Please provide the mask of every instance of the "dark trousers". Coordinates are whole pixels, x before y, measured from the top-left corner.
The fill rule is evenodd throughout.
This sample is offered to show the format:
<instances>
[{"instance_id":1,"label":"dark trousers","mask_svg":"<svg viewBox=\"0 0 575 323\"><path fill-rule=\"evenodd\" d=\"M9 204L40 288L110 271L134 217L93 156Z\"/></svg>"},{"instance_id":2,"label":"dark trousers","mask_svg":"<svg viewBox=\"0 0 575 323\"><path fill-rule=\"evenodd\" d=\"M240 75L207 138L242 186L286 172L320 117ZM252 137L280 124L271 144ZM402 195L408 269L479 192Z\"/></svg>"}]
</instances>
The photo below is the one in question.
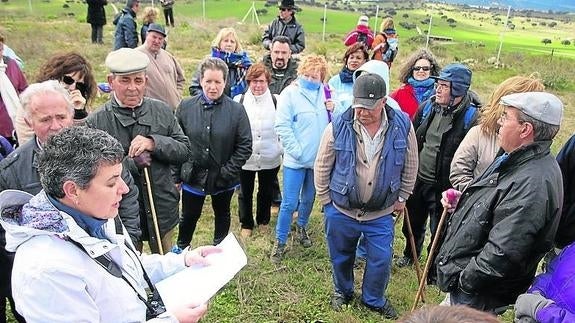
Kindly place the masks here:
<instances>
[{"instance_id":1,"label":"dark trousers","mask_svg":"<svg viewBox=\"0 0 575 323\"><path fill-rule=\"evenodd\" d=\"M165 20L165 22L166 26L172 25L170 26L174 27L174 23L173 8L166 8L164 9L163 9Z\"/></svg>"},{"instance_id":2,"label":"dark trousers","mask_svg":"<svg viewBox=\"0 0 575 323\"><path fill-rule=\"evenodd\" d=\"M0 246L0 323L7 323L6 312L6 299L10 302L11 310L13 315L17 322L25 322L24 318L17 313L11 291L11 275L14 258L14 253L10 253L5 250L3 246Z\"/></svg>"},{"instance_id":3,"label":"dark trousers","mask_svg":"<svg viewBox=\"0 0 575 323\"><path fill-rule=\"evenodd\" d=\"M425 237L427 217L430 221L431 241L434 239L437 229L442 211L441 198L441 192L439 188L434 185L425 183L417 178L413 193L407 201L406 205L409 215L418 258L420 257ZM402 232L406 240L406 245L403 253L405 257L413 258L411 248L409 241L408 231L406 221L403 222ZM435 270L433 266L429 271L432 276L435 276ZM431 242L427 249L429 253Z\"/></svg>"},{"instance_id":4,"label":"dark trousers","mask_svg":"<svg viewBox=\"0 0 575 323\"><path fill-rule=\"evenodd\" d=\"M238 194L239 214L242 229L253 229L255 225L253 217L253 194L256 173L258 178L258 188L256 210L256 223L259 225L265 225L269 224L271 213L271 207L273 195L273 184L279 170L279 166L275 168L256 171L250 171L242 170L240 174L241 194Z\"/></svg>"},{"instance_id":5,"label":"dark trousers","mask_svg":"<svg viewBox=\"0 0 575 323\"><path fill-rule=\"evenodd\" d=\"M512 307L509 302L498 298L493 295L485 295L479 294L469 295L461 291L458 287L455 291L451 291L450 295L451 305L466 305L473 308L486 312L492 313L496 315L500 315L504 313L507 309Z\"/></svg>"},{"instance_id":6,"label":"dark trousers","mask_svg":"<svg viewBox=\"0 0 575 323\"><path fill-rule=\"evenodd\" d=\"M282 200L282 196L279 184L279 179L278 181L277 173L276 175L273 182L272 193L273 197L272 198L272 204L279 206L280 205Z\"/></svg>"},{"instance_id":7,"label":"dark trousers","mask_svg":"<svg viewBox=\"0 0 575 323\"><path fill-rule=\"evenodd\" d=\"M198 221L201 215L204 202L205 196L196 195L185 190L182 190L182 217L180 218L178 239L176 244L182 249L188 246L192 240L196 227ZM211 195L212 207L214 214L214 222L215 224L213 245L215 245L221 242L228 234L230 226L230 202L235 190L228 190L215 195Z\"/></svg>"},{"instance_id":8,"label":"dark trousers","mask_svg":"<svg viewBox=\"0 0 575 323\"><path fill-rule=\"evenodd\" d=\"M91 24L91 39L92 43L103 44L103 27L104 26L100 25Z\"/></svg>"}]
</instances>

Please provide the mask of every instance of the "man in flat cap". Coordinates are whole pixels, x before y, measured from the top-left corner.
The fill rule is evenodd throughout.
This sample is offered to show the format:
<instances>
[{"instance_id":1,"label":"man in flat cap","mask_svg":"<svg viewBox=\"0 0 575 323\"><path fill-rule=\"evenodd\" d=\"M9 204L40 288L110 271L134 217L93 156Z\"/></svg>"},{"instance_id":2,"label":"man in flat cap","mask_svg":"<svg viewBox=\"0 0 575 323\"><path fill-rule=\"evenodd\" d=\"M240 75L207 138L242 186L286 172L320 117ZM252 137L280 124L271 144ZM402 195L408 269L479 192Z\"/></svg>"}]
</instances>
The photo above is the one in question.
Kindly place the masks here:
<instances>
[{"instance_id":1,"label":"man in flat cap","mask_svg":"<svg viewBox=\"0 0 575 323\"><path fill-rule=\"evenodd\" d=\"M146 72L147 77L146 96L163 101L169 105L174 111L179 104L182 98L182 91L184 86L185 80L182 68L174 56L162 48L166 35L164 27L158 24L152 23L149 26L144 44L136 48L146 54L150 60Z\"/></svg>"},{"instance_id":2,"label":"man in flat cap","mask_svg":"<svg viewBox=\"0 0 575 323\"><path fill-rule=\"evenodd\" d=\"M139 189L140 215L142 234L142 240L148 240L153 253L159 253L159 248L152 217L152 207L155 207L163 251L168 251L171 247L174 230L179 221L179 194L170 166L178 167L189 158L189 142L178 124L171 108L164 102L144 97L147 81L146 72L149 62L148 56L137 49L123 48L108 54L105 63L110 72L107 78L113 93L111 99L87 118L88 126L106 131L121 142L127 157L123 165L130 170ZM148 185L153 190L152 201L148 192ZM145 176L146 171L150 176Z\"/></svg>"},{"instance_id":3,"label":"man in flat cap","mask_svg":"<svg viewBox=\"0 0 575 323\"><path fill-rule=\"evenodd\" d=\"M417 143L413 127L407 114L386 104L386 84L383 78L377 74L365 73L356 79L353 89L353 105L326 127L314 165L314 180L318 197L324 208L326 238L332 266L335 291L331 299L331 305L336 311L351 302L354 294L353 269L357 244L362 233L367 247L367 260L363 280L361 301L365 306L389 319L397 318L397 314L390 301L384 295L390 275L394 229L393 212L402 210L404 205L399 198L407 199L412 192L418 168Z\"/></svg>"},{"instance_id":4,"label":"man in flat cap","mask_svg":"<svg viewBox=\"0 0 575 323\"><path fill-rule=\"evenodd\" d=\"M550 152L552 140L559 130L563 112L563 104L556 96L543 92L526 92L503 96L500 103L504 106L504 112L499 121L498 137L502 154L488 167L484 173L473 181L463 192L452 192L453 197L448 200L446 192L442 200L443 206L455 209L449 221L444 241L436 259L438 286L442 291L450 292L452 304L462 304L497 314L504 312L508 305L514 303L518 295L526 291L532 282L539 262L552 245L560 219L563 200L562 175L557 162Z\"/></svg>"}]
</instances>

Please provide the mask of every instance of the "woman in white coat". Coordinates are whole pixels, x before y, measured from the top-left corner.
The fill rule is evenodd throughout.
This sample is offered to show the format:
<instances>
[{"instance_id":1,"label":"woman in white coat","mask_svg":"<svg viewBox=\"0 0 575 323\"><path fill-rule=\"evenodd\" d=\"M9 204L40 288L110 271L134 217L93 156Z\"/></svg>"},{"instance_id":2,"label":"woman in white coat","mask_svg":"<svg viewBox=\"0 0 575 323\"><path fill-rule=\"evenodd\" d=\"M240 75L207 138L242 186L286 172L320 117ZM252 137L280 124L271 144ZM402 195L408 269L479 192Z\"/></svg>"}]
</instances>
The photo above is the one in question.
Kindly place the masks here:
<instances>
[{"instance_id":1,"label":"woman in white coat","mask_svg":"<svg viewBox=\"0 0 575 323\"><path fill-rule=\"evenodd\" d=\"M120 176L122 171L123 148L118 141L103 131L84 127L70 127L51 137L44 146L39 158L39 170L43 190L35 196L19 191L7 190L0 193L0 222L6 231L6 250L16 251L12 279L13 294L17 311L29 322L142 322L148 320L162 322L197 322L207 311L206 304L191 304L166 312L153 284L191 265L207 263L204 256L220 250L215 247L201 247L181 254L153 255L140 255L134 247L118 216L119 203L128 188ZM146 287L153 292L154 296L147 296Z\"/></svg>"}]
</instances>

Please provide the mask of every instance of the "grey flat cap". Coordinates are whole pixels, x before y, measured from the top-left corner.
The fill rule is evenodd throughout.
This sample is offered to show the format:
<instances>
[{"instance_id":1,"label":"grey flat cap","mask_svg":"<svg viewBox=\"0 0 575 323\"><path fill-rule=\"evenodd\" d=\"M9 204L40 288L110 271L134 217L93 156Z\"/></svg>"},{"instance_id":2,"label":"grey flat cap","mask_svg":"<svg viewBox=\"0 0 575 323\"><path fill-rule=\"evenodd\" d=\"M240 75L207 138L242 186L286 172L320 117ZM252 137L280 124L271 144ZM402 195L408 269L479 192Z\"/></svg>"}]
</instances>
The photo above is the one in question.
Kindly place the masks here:
<instances>
[{"instance_id":1,"label":"grey flat cap","mask_svg":"<svg viewBox=\"0 0 575 323\"><path fill-rule=\"evenodd\" d=\"M153 23L151 24L150 24L148 28L148 32L156 32L166 37L166 32L163 26L159 24Z\"/></svg>"},{"instance_id":2,"label":"grey flat cap","mask_svg":"<svg viewBox=\"0 0 575 323\"><path fill-rule=\"evenodd\" d=\"M119 75L123 75L136 73L140 72L145 71L149 63L149 59L147 55L139 50L134 49L130 48L123 48L110 52L107 56L105 62L106 67L113 73Z\"/></svg>"},{"instance_id":3,"label":"grey flat cap","mask_svg":"<svg viewBox=\"0 0 575 323\"><path fill-rule=\"evenodd\" d=\"M539 121L552 125L559 126L561 122L563 113L563 104L557 96L546 92L526 92L524 93L515 93L504 96L501 98L500 103L507 106L513 107L518 109L527 115Z\"/></svg>"}]
</instances>

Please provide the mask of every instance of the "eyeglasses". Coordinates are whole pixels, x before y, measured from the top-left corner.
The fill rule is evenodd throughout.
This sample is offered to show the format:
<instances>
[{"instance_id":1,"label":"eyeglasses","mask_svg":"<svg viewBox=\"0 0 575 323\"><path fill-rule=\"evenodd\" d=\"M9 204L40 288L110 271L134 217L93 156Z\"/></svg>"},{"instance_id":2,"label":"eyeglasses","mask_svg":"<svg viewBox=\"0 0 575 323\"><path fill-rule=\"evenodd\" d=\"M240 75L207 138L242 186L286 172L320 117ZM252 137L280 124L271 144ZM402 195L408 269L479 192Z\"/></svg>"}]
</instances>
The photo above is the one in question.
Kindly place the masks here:
<instances>
[{"instance_id":1,"label":"eyeglasses","mask_svg":"<svg viewBox=\"0 0 575 323\"><path fill-rule=\"evenodd\" d=\"M430 71L431 67L429 66L415 66L411 69L414 71L418 71L422 70L428 72L426 71Z\"/></svg>"},{"instance_id":2,"label":"eyeglasses","mask_svg":"<svg viewBox=\"0 0 575 323\"><path fill-rule=\"evenodd\" d=\"M290 8L279 8L281 12L282 11L290 11Z\"/></svg>"},{"instance_id":3,"label":"eyeglasses","mask_svg":"<svg viewBox=\"0 0 575 323\"><path fill-rule=\"evenodd\" d=\"M439 83L435 83L434 85L435 89L449 90L450 89L450 85L448 84Z\"/></svg>"},{"instance_id":4,"label":"eyeglasses","mask_svg":"<svg viewBox=\"0 0 575 323\"><path fill-rule=\"evenodd\" d=\"M82 82L77 81L72 78L71 76L65 75L62 78L62 82L67 85L70 86L73 84L76 84L76 88L81 89L85 89L85 84Z\"/></svg>"}]
</instances>

